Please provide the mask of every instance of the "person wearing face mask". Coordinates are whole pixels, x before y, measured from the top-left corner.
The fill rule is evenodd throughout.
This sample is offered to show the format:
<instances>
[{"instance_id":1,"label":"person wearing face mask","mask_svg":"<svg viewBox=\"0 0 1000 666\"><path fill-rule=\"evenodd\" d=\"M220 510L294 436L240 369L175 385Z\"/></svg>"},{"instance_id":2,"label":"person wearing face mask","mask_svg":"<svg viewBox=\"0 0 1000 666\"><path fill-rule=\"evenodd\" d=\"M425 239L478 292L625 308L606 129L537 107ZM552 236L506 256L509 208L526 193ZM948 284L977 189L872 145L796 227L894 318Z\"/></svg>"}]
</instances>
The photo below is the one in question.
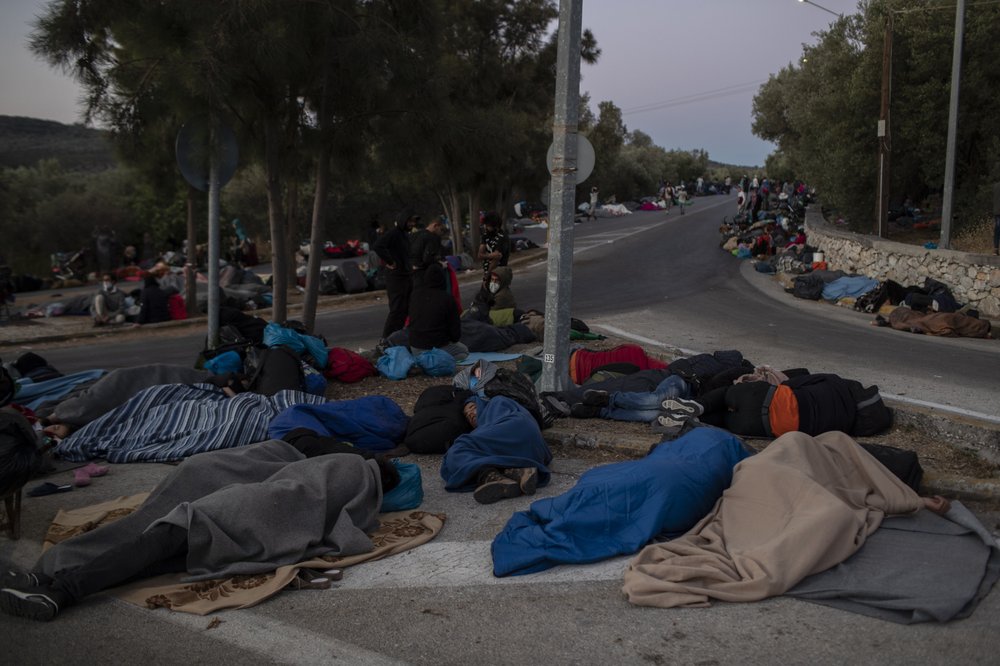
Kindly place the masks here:
<instances>
[{"instance_id":1,"label":"person wearing face mask","mask_svg":"<svg viewBox=\"0 0 1000 666\"><path fill-rule=\"evenodd\" d=\"M102 288L94 297L91 307L91 312L95 326L101 326L111 323L119 324L125 322L125 294L117 288L115 275L106 272L102 276Z\"/></svg>"},{"instance_id":2,"label":"person wearing face mask","mask_svg":"<svg viewBox=\"0 0 1000 666\"><path fill-rule=\"evenodd\" d=\"M490 307L489 313L491 323L496 326L503 326L513 324L517 318L515 313L516 305L515 299L510 287L513 275L509 267L502 266L495 269L490 273L489 280L486 285Z\"/></svg>"}]
</instances>

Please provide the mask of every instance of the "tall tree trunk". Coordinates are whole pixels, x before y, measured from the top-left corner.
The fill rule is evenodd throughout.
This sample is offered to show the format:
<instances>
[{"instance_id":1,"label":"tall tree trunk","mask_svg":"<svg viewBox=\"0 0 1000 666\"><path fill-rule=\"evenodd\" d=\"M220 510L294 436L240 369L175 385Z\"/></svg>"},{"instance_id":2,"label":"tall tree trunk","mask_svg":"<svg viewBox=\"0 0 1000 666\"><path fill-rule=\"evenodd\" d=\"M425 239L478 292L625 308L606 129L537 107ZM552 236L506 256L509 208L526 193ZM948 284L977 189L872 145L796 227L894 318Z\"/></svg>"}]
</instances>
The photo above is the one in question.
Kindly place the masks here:
<instances>
[{"instance_id":1,"label":"tall tree trunk","mask_svg":"<svg viewBox=\"0 0 1000 666\"><path fill-rule=\"evenodd\" d=\"M288 257L284 231L284 220L282 200L280 155L279 145L282 140L278 128L278 120L271 116L265 120L265 163L267 190L269 223L271 239L272 287L273 302L272 307L272 320L280 324L287 319L287 292L288 288L287 269Z\"/></svg>"},{"instance_id":2,"label":"tall tree trunk","mask_svg":"<svg viewBox=\"0 0 1000 666\"><path fill-rule=\"evenodd\" d=\"M452 244L452 255L459 255L463 251L462 240L462 213L461 208L456 206L456 202L453 194L453 190L449 188L446 192L438 191L436 192L444 213L448 217L449 223L449 233Z\"/></svg>"},{"instance_id":3,"label":"tall tree trunk","mask_svg":"<svg viewBox=\"0 0 1000 666\"><path fill-rule=\"evenodd\" d=\"M478 260L477 254L481 241L479 218L480 208L480 192L476 189L471 189L468 195L470 227L470 240L472 247L473 258Z\"/></svg>"},{"instance_id":4,"label":"tall tree trunk","mask_svg":"<svg viewBox=\"0 0 1000 666\"><path fill-rule=\"evenodd\" d=\"M188 185L186 201L187 227L187 250L184 269L185 283L185 307L189 317L198 315L196 292L197 236L194 215L194 199L196 190L193 186Z\"/></svg>"},{"instance_id":5,"label":"tall tree trunk","mask_svg":"<svg viewBox=\"0 0 1000 666\"><path fill-rule=\"evenodd\" d=\"M295 256L299 244L298 199L299 180L295 178L288 184L287 203L287 213L285 225L286 235L286 247L289 257L287 275L290 287L297 284L297 263Z\"/></svg>"},{"instance_id":6,"label":"tall tree trunk","mask_svg":"<svg viewBox=\"0 0 1000 666\"><path fill-rule=\"evenodd\" d=\"M316 174L315 192L311 224L310 243L302 321L307 330L312 332L314 328L318 296L319 281L322 256L322 245L325 226L325 214L330 173L330 159L331 149L328 141L323 141L321 145Z\"/></svg>"}]
</instances>

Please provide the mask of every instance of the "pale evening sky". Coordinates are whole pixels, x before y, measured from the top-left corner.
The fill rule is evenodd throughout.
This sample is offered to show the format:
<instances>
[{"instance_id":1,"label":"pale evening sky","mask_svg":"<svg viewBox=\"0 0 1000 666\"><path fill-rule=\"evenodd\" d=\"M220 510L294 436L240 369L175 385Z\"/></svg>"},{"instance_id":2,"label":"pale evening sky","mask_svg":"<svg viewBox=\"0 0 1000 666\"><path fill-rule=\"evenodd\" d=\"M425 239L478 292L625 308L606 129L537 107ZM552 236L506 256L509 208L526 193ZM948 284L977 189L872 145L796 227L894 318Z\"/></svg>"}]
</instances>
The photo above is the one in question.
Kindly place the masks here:
<instances>
[{"instance_id":1,"label":"pale evening sky","mask_svg":"<svg viewBox=\"0 0 1000 666\"><path fill-rule=\"evenodd\" d=\"M612 100L624 113L624 121L629 130L641 129L663 148L706 149L711 158L721 162L752 165L761 164L774 146L751 135L752 98L760 84L781 68L800 58L803 43L815 43L812 33L826 28L837 17L814 5L839 13L854 13L857 0L822 0L812 4L789 0L584 0L583 24L594 32L603 55L596 66L583 66L581 92L589 92L594 110L599 101ZM26 116L72 123L81 120L80 91L71 78L34 58L26 47L33 17L43 12L48 0L4 0L0 5L0 115Z\"/></svg>"}]
</instances>

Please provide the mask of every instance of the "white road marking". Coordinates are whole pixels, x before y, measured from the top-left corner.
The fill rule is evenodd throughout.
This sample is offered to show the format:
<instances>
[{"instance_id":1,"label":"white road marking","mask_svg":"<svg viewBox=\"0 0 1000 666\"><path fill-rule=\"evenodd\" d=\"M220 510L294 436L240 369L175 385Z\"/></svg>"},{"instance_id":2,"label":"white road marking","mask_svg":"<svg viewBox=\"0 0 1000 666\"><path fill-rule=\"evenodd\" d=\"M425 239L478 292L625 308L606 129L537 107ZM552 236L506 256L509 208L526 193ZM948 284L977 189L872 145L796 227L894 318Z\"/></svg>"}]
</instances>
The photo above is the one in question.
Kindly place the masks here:
<instances>
[{"instance_id":1,"label":"white road marking","mask_svg":"<svg viewBox=\"0 0 1000 666\"><path fill-rule=\"evenodd\" d=\"M887 393L879 391L884 398L910 404L931 408L942 411L1000 424L1000 417L967 409ZM591 323L591 327L601 329L622 338L632 340L644 344L677 351L684 355L695 355L703 352L675 347L666 343L629 332L614 326L597 323Z\"/></svg>"},{"instance_id":2,"label":"white road marking","mask_svg":"<svg viewBox=\"0 0 1000 666\"><path fill-rule=\"evenodd\" d=\"M345 570L343 581L334 584L336 589L349 589L462 587L467 586L554 583L590 581L622 580L627 563L632 556L628 555L585 565L565 565L534 574L497 578L492 574L491 541L443 542L435 540L416 548L383 560L361 564Z\"/></svg>"},{"instance_id":3,"label":"white road marking","mask_svg":"<svg viewBox=\"0 0 1000 666\"><path fill-rule=\"evenodd\" d=\"M156 618L184 627L192 632L232 646L241 650L249 650L277 664L311 664L324 665L334 663L356 664L375 666L397 666L405 663L326 635L299 628L294 625L250 611L222 614L223 622L209 632L205 629L212 618L184 613L157 611ZM150 610L136 609L148 615Z\"/></svg>"}]
</instances>

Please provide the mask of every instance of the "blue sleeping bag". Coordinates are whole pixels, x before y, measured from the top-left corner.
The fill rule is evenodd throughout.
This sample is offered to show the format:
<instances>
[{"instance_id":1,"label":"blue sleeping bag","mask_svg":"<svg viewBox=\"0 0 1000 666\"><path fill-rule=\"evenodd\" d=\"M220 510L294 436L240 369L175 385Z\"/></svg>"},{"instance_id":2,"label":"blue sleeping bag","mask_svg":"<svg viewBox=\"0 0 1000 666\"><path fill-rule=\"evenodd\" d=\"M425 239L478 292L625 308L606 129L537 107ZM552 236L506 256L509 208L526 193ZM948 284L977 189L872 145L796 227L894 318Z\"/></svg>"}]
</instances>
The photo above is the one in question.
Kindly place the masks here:
<instances>
[{"instance_id":1,"label":"blue sleeping bag","mask_svg":"<svg viewBox=\"0 0 1000 666\"><path fill-rule=\"evenodd\" d=\"M822 299L830 301L835 301L846 297L857 298L874 289L878 286L878 281L864 276L846 276L833 280L825 285L822 292Z\"/></svg>"},{"instance_id":2,"label":"blue sleeping bag","mask_svg":"<svg viewBox=\"0 0 1000 666\"><path fill-rule=\"evenodd\" d=\"M491 548L495 576L519 575L543 571L559 564L581 564L637 552L655 536L675 537L686 532L708 513L731 482L733 466L750 455L738 438L720 428L699 427L672 442L661 443L644 459L600 466L586 472L572 489L561 495L534 501L528 511L514 513L503 530L494 540Z\"/></svg>"},{"instance_id":3,"label":"blue sleeping bag","mask_svg":"<svg viewBox=\"0 0 1000 666\"><path fill-rule=\"evenodd\" d=\"M534 467L538 469L538 487L548 483L550 475L547 465L551 462L552 456L542 436L537 422L526 409L512 399L502 396L496 396L489 399L474 397L477 408L477 426L472 432L460 435L445 454L440 471L448 491L473 491L477 486L478 472L484 467L497 467L502 469Z\"/></svg>"},{"instance_id":4,"label":"blue sleeping bag","mask_svg":"<svg viewBox=\"0 0 1000 666\"><path fill-rule=\"evenodd\" d=\"M371 451L385 451L393 448L402 442L410 419L395 402L384 396L368 396L352 400L335 401L322 404L297 404L283 411L270 421L268 432L269 438L280 439L287 433L297 428L307 428L321 435L333 437Z\"/></svg>"}]
</instances>

